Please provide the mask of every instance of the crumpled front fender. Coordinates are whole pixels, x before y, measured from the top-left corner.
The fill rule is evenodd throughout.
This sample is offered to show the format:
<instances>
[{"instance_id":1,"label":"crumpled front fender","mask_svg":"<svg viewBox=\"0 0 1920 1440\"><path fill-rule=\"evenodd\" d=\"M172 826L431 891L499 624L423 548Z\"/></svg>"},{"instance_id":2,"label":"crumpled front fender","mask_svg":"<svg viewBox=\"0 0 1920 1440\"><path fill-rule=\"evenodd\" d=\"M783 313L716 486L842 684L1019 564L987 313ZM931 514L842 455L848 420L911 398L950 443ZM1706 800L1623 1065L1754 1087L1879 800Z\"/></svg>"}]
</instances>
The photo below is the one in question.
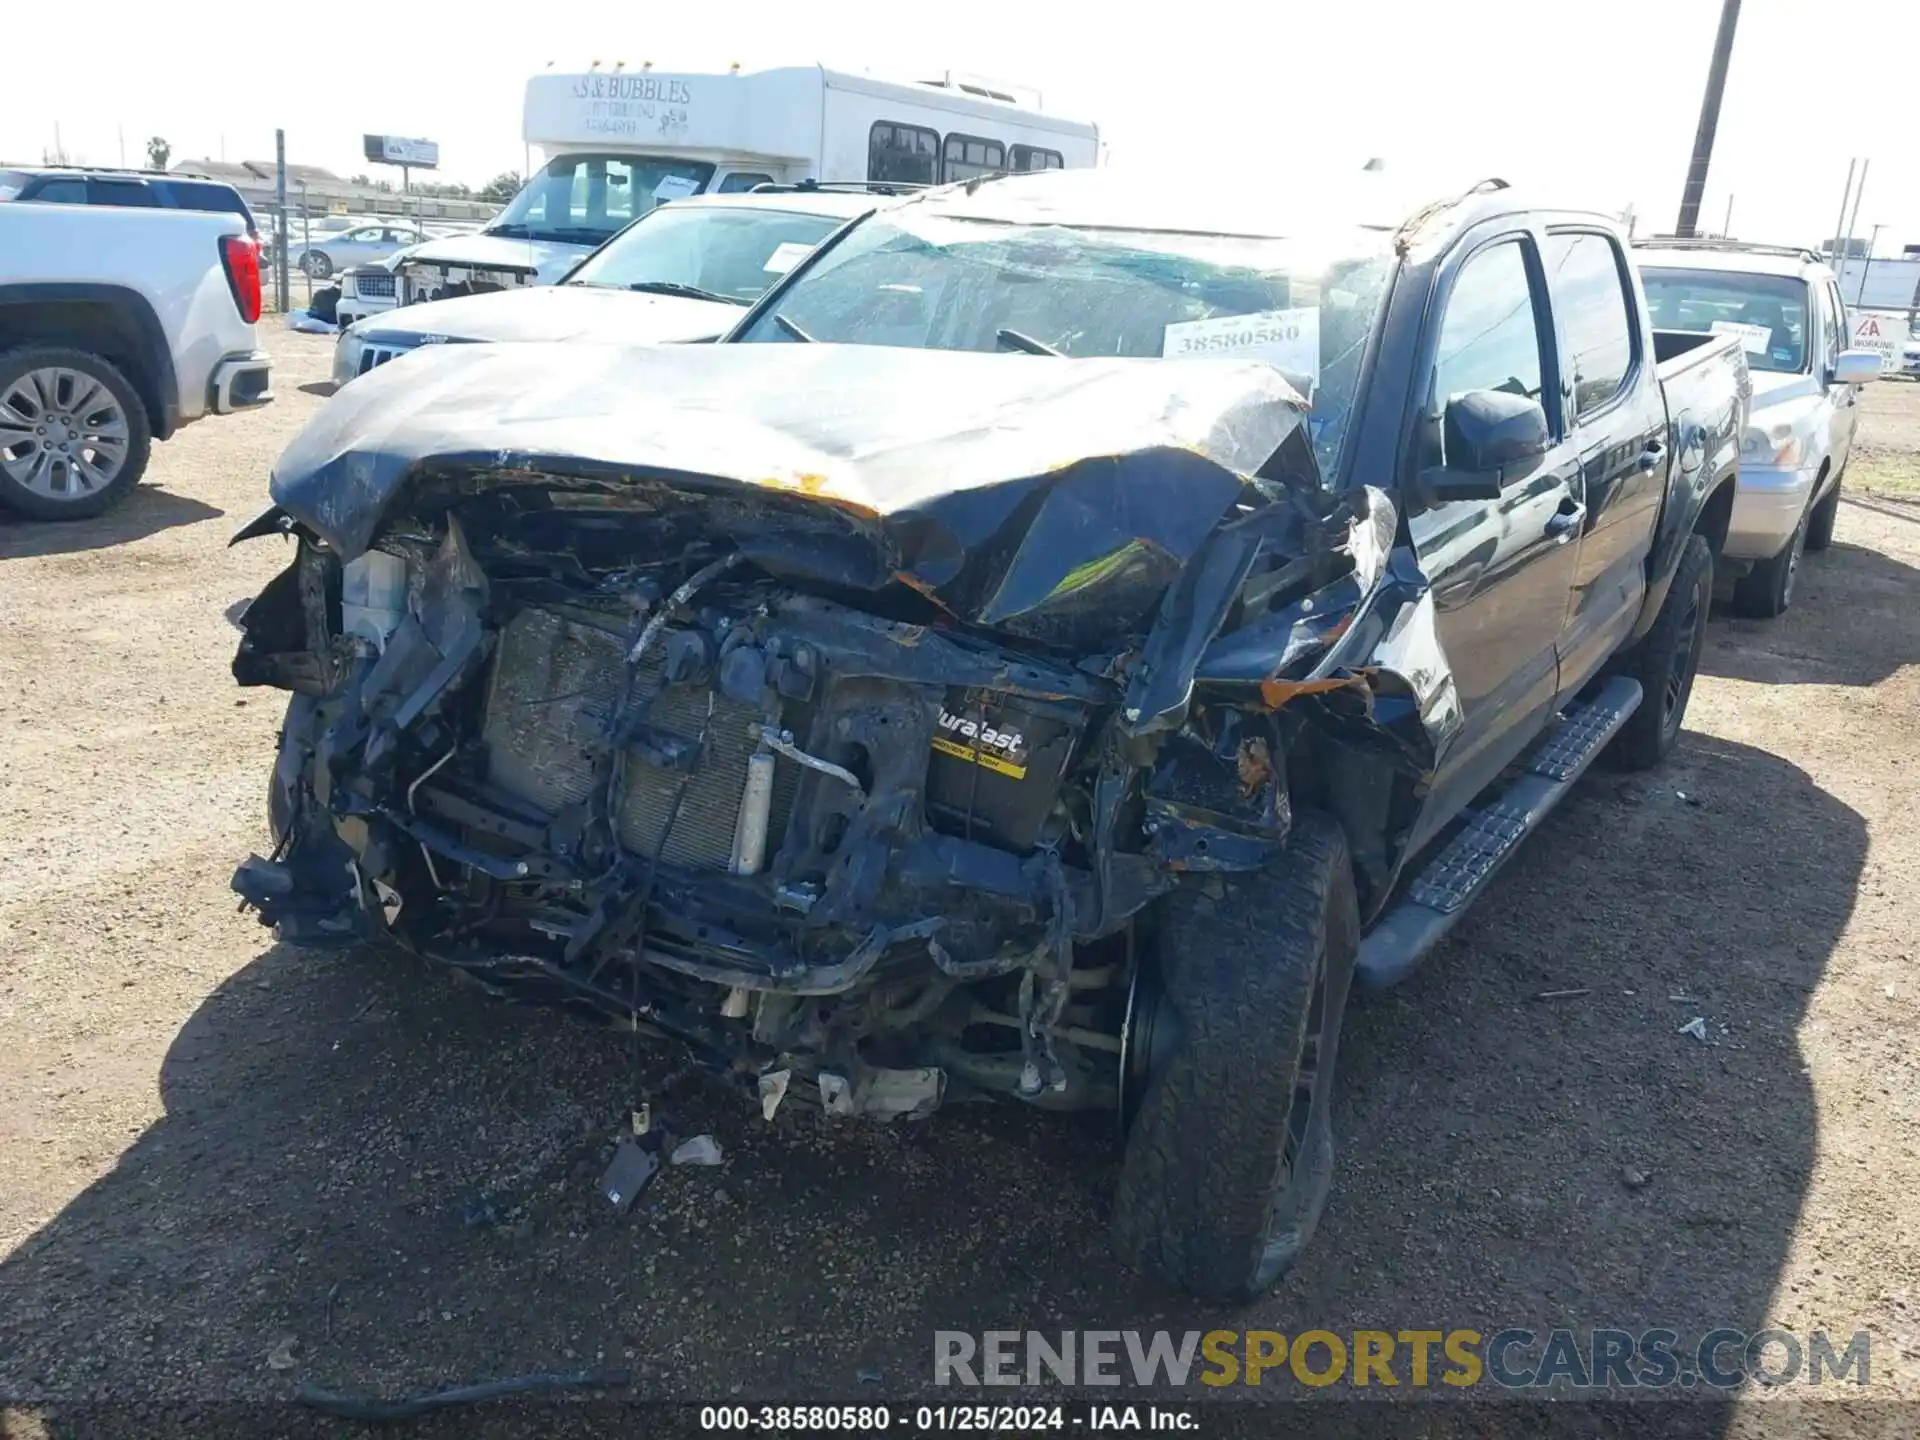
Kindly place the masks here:
<instances>
[{"instance_id":1,"label":"crumpled front fender","mask_svg":"<svg viewBox=\"0 0 1920 1440\"><path fill-rule=\"evenodd\" d=\"M1311 496L1257 511L1219 530L1167 598L1130 681L1122 719L1130 736L1172 731L1183 720L1196 690L1252 690L1266 710L1317 699L1316 716L1344 728L1357 717L1390 741L1404 768L1425 776L1437 768L1461 728L1462 716L1452 672L1438 634L1431 587L1400 524L1398 506L1384 490L1368 486L1341 497ZM1243 612L1237 625L1222 628L1237 604ZM1336 712L1325 701L1338 691L1344 697Z\"/></svg>"}]
</instances>

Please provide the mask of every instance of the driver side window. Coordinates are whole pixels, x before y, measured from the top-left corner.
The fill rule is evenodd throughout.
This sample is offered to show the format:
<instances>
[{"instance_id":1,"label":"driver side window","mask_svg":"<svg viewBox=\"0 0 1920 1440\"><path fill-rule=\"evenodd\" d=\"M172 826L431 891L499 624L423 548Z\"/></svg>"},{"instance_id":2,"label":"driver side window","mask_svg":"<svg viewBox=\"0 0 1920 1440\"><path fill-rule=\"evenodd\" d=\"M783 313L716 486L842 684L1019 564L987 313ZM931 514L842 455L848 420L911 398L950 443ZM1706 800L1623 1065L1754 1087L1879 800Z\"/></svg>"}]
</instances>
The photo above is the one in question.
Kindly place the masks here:
<instances>
[{"instance_id":1,"label":"driver side window","mask_svg":"<svg viewBox=\"0 0 1920 1440\"><path fill-rule=\"evenodd\" d=\"M1499 390L1545 402L1545 369L1534 286L1527 261L1526 242L1517 238L1494 243L1474 253L1456 273L1441 321L1428 394L1429 444L1424 465L1445 464L1441 422L1448 402L1459 395L1478 390Z\"/></svg>"}]
</instances>

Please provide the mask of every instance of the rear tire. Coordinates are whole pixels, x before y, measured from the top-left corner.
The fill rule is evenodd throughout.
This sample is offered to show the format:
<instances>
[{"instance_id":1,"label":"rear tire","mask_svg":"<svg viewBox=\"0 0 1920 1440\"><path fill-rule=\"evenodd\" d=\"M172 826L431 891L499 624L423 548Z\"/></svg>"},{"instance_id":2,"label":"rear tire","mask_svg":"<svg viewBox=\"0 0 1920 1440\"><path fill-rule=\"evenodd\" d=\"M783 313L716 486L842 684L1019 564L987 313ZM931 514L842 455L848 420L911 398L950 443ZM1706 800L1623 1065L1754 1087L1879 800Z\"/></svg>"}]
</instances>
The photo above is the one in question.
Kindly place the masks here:
<instances>
[{"instance_id":1,"label":"rear tire","mask_svg":"<svg viewBox=\"0 0 1920 1440\"><path fill-rule=\"evenodd\" d=\"M1644 699L1607 748L1605 758L1614 769L1643 770L1661 763L1676 743L1699 664L1713 589L1713 553L1706 538L1696 533L1688 538L1662 609L1649 633L1614 667L1616 671L1641 683Z\"/></svg>"},{"instance_id":2,"label":"rear tire","mask_svg":"<svg viewBox=\"0 0 1920 1440\"><path fill-rule=\"evenodd\" d=\"M311 250L303 255L300 261L300 268L310 279L323 280L332 276L334 268L330 258L323 251Z\"/></svg>"},{"instance_id":3,"label":"rear tire","mask_svg":"<svg viewBox=\"0 0 1920 1440\"><path fill-rule=\"evenodd\" d=\"M1150 1078L1126 1145L1112 1219L1115 1250L1127 1265L1208 1299L1243 1300L1269 1288L1296 1262L1314 1232L1330 1188L1333 1160L1330 1109L1340 1027L1358 944L1359 924L1348 845L1338 823L1325 813L1302 810L1283 853L1262 872L1225 876L1225 897L1212 901L1196 886L1170 896L1161 918L1159 954L1163 1002L1177 1022L1177 1037L1162 1069Z\"/></svg>"},{"instance_id":4,"label":"rear tire","mask_svg":"<svg viewBox=\"0 0 1920 1440\"><path fill-rule=\"evenodd\" d=\"M146 407L126 377L111 361L90 352L49 345L28 345L0 354L0 505L32 519L57 521L96 517L121 501L139 481L149 461L151 438Z\"/></svg>"},{"instance_id":5,"label":"rear tire","mask_svg":"<svg viewBox=\"0 0 1920 1440\"><path fill-rule=\"evenodd\" d=\"M1829 492L1814 508L1809 518L1805 540L1805 549L1819 551L1826 549L1831 543L1836 521L1845 471L1836 476Z\"/></svg>"}]
</instances>

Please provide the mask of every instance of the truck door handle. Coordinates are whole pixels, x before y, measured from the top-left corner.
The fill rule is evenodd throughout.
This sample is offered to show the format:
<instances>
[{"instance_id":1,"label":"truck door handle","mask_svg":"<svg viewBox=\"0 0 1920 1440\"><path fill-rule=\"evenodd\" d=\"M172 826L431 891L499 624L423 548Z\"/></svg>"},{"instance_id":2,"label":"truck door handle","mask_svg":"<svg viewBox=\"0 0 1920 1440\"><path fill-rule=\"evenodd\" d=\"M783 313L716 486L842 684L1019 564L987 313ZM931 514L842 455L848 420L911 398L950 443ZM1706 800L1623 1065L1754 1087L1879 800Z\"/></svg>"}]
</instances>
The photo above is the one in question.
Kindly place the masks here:
<instances>
[{"instance_id":1,"label":"truck door handle","mask_svg":"<svg viewBox=\"0 0 1920 1440\"><path fill-rule=\"evenodd\" d=\"M1639 458L1639 466L1643 472L1652 472L1657 466L1665 448L1661 441L1651 440L1643 449Z\"/></svg>"},{"instance_id":2,"label":"truck door handle","mask_svg":"<svg viewBox=\"0 0 1920 1440\"><path fill-rule=\"evenodd\" d=\"M1562 502L1561 507L1546 523L1545 534L1562 545L1577 532L1587 514L1587 508L1583 502L1568 500Z\"/></svg>"}]
</instances>

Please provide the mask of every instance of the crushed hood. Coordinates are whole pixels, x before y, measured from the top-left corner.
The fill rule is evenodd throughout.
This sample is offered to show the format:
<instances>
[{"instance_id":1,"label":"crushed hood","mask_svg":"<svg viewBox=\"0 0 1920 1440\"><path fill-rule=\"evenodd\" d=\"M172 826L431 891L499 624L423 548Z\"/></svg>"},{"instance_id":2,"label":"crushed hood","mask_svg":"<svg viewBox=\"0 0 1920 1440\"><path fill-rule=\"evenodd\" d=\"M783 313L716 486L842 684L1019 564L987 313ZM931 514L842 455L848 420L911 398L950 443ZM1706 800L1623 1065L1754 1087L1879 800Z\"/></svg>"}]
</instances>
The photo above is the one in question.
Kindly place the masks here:
<instances>
[{"instance_id":1,"label":"crushed hood","mask_svg":"<svg viewBox=\"0 0 1920 1440\"><path fill-rule=\"evenodd\" d=\"M682 342L714 338L731 328L743 312L741 307L722 302L580 285L556 285L478 294L422 303L383 313L362 328L369 339L403 336L482 342L573 341L622 344Z\"/></svg>"},{"instance_id":2,"label":"crushed hood","mask_svg":"<svg viewBox=\"0 0 1920 1440\"><path fill-rule=\"evenodd\" d=\"M499 491L529 509L509 527L522 536L556 511L616 510L659 519L662 550L722 537L768 567L860 589L907 584L962 620L1073 648L1143 629L1161 596L1229 516L1280 492L1248 483L1286 447L1292 482L1317 489L1300 396L1263 362L1070 359L819 345L626 348L529 344L435 348L370 372L323 409L280 458L271 487L277 504L350 559L366 549L391 513L427 513Z\"/></svg>"},{"instance_id":3,"label":"crushed hood","mask_svg":"<svg viewBox=\"0 0 1920 1440\"><path fill-rule=\"evenodd\" d=\"M533 273L541 283L554 283L594 247L590 246L492 236L482 233L448 237L423 243L406 254L403 265L428 264L443 267L519 270Z\"/></svg>"}]
</instances>

